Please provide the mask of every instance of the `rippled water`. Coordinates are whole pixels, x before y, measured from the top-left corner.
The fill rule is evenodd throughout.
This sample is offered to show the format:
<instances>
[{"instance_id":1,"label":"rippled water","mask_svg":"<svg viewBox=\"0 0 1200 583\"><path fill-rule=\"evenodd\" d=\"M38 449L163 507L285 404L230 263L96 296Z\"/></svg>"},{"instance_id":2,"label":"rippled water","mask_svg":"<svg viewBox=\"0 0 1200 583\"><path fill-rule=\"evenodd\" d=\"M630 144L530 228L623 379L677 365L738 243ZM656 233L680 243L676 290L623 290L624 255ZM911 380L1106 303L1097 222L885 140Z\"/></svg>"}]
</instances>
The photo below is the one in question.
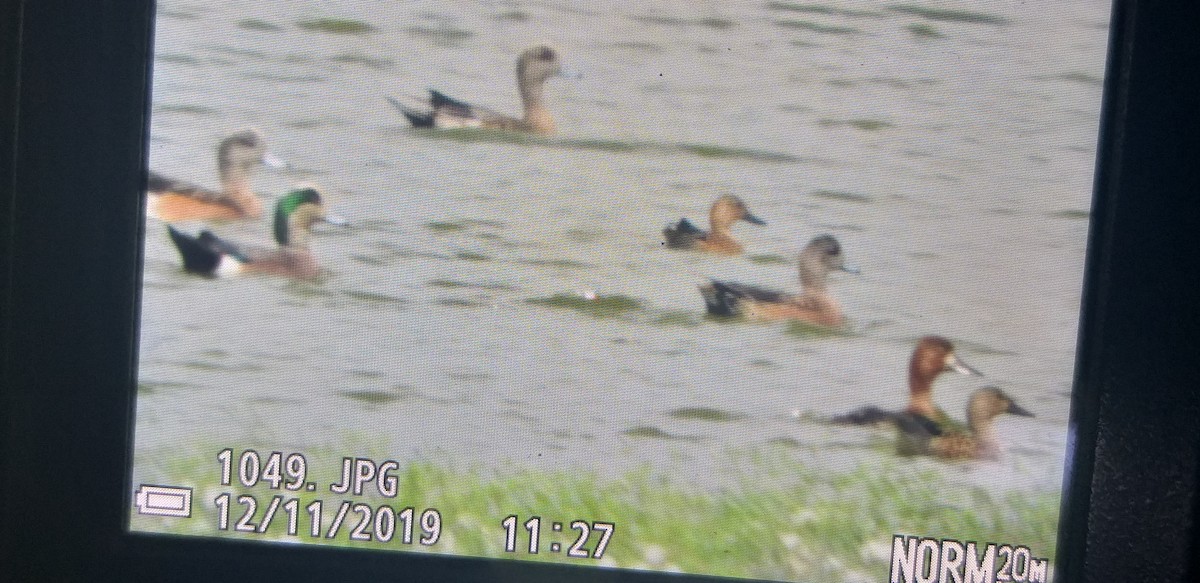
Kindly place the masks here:
<instances>
[{"instance_id":1,"label":"rippled water","mask_svg":"<svg viewBox=\"0 0 1200 583\"><path fill-rule=\"evenodd\" d=\"M953 468L968 479L1052 492L1061 480L1109 5L1093 0L1037 5L991 3L984 19L871 3L549 2L490 3L163 2L157 28L150 167L166 174L215 185L214 146L223 134L251 124L265 131L272 151L294 165L288 172L261 170L254 183L268 201L298 180L316 181L352 228L318 227L313 246L329 274L316 284L259 278L208 280L185 275L161 223L147 222L137 439L139 457L174 450L180 443L205 442L297 449L367 443L395 457L499 466L586 467L606 472L647 464L680 482L714 489L736 474L738 453L771 447L811 462L843 468L888 455L875 431L825 426L812 419L868 404L898 407L904 404L907 361L916 337L936 333L955 340L960 355L1038 416L999 420L1008 453L1003 462ZM810 238L834 234L862 275L835 274L831 285L852 321L848 334L826 335L781 324L725 323L706 319L696 286L710 277L795 289L794 256ZM430 88L516 114L513 62L519 50L543 40L552 43L583 78L551 80L547 90L560 135L546 139L413 131L382 96L417 96ZM712 200L723 193L737 193L768 226L736 225L748 256L721 258L661 249L660 228L681 216L703 219ZM977 379L945 377L935 396L948 411L961 413ZM214 227L235 241L266 242L266 225L251 221Z\"/></svg>"}]
</instances>

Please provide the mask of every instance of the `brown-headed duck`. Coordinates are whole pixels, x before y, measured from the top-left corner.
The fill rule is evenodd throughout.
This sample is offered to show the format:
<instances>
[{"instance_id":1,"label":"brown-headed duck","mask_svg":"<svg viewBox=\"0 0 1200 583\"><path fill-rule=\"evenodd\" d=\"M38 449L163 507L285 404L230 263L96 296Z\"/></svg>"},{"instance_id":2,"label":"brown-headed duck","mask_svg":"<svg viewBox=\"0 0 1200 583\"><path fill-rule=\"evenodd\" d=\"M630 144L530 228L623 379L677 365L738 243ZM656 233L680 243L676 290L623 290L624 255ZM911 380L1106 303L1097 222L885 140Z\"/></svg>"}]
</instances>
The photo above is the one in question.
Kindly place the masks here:
<instances>
[{"instance_id":1,"label":"brown-headed duck","mask_svg":"<svg viewBox=\"0 0 1200 583\"><path fill-rule=\"evenodd\" d=\"M726 195L716 199L709 211L710 230L707 232L694 226L688 219L682 218L678 223L667 226L663 231L666 247L673 249L694 249L724 255L736 255L743 252L743 246L732 237L731 228L732 224L741 220L757 225L766 225L765 221L753 215L741 199L732 195Z\"/></svg>"}]
</instances>

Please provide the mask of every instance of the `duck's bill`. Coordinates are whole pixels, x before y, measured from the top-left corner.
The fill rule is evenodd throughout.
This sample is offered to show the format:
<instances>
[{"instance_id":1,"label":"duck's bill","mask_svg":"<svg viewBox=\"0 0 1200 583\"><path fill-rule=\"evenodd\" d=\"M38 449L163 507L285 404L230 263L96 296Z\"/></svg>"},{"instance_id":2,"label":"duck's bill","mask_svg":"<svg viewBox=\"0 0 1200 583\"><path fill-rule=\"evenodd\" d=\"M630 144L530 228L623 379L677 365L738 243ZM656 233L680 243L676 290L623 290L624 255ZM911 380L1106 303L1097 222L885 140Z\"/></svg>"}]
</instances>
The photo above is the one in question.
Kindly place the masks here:
<instances>
[{"instance_id":1,"label":"duck's bill","mask_svg":"<svg viewBox=\"0 0 1200 583\"><path fill-rule=\"evenodd\" d=\"M946 365L946 369L951 370L960 374L971 376L985 376L980 371L968 365L956 356L953 353L947 356Z\"/></svg>"},{"instance_id":2,"label":"duck's bill","mask_svg":"<svg viewBox=\"0 0 1200 583\"><path fill-rule=\"evenodd\" d=\"M848 273L857 275L862 274L860 270L857 266L845 264L840 267L840 270Z\"/></svg>"},{"instance_id":3,"label":"duck's bill","mask_svg":"<svg viewBox=\"0 0 1200 583\"><path fill-rule=\"evenodd\" d=\"M567 79L575 80L582 79L583 75L580 70L568 67L563 67L558 71L557 76Z\"/></svg>"},{"instance_id":4,"label":"duck's bill","mask_svg":"<svg viewBox=\"0 0 1200 583\"><path fill-rule=\"evenodd\" d=\"M1020 416L1035 417L1035 415L1029 411L1023 408L1015 403L1010 401L1009 408L1007 409L1007 413Z\"/></svg>"},{"instance_id":5,"label":"duck's bill","mask_svg":"<svg viewBox=\"0 0 1200 583\"><path fill-rule=\"evenodd\" d=\"M768 224L765 221L758 217L749 213L746 213L743 218L747 222L757 225L764 225Z\"/></svg>"},{"instance_id":6,"label":"duck's bill","mask_svg":"<svg viewBox=\"0 0 1200 583\"><path fill-rule=\"evenodd\" d=\"M323 218L323 222L336 226L346 227L350 226L349 220L344 217L337 215L327 215Z\"/></svg>"},{"instance_id":7,"label":"duck's bill","mask_svg":"<svg viewBox=\"0 0 1200 583\"><path fill-rule=\"evenodd\" d=\"M263 154L261 160L263 164L271 168L278 169L287 169L292 168L290 164L284 160L268 152Z\"/></svg>"}]
</instances>

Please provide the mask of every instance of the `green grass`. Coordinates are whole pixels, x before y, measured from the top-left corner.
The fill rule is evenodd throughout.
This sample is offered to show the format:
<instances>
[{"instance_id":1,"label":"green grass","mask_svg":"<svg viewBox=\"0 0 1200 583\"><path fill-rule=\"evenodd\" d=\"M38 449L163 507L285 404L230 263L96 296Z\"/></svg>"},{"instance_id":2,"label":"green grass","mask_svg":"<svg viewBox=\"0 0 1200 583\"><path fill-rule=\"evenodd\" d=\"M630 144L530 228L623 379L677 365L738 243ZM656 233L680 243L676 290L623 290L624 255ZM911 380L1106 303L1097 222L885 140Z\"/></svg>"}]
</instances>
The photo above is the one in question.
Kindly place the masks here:
<instances>
[{"instance_id":1,"label":"green grass","mask_svg":"<svg viewBox=\"0 0 1200 583\"><path fill-rule=\"evenodd\" d=\"M244 29L268 32L275 32L283 30L283 27L260 19L252 19L244 19L238 22L238 26Z\"/></svg>"},{"instance_id":2,"label":"green grass","mask_svg":"<svg viewBox=\"0 0 1200 583\"><path fill-rule=\"evenodd\" d=\"M854 34L860 32L858 29L851 27L828 25L821 24L809 21L791 20L779 20L775 22L775 25L784 27L803 30L825 34Z\"/></svg>"},{"instance_id":3,"label":"green grass","mask_svg":"<svg viewBox=\"0 0 1200 583\"><path fill-rule=\"evenodd\" d=\"M360 53L347 53L340 54L330 58L331 61L344 64L364 66L372 69L381 70L392 66L394 62L390 59L374 57Z\"/></svg>"},{"instance_id":4,"label":"green grass","mask_svg":"<svg viewBox=\"0 0 1200 583\"><path fill-rule=\"evenodd\" d=\"M217 110L208 107L188 104L182 105L175 105L166 104L155 107L155 111L163 113L179 113L195 115L208 116L217 114Z\"/></svg>"},{"instance_id":5,"label":"green grass","mask_svg":"<svg viewBox=\"0 0 1200 583\"><path fill-rule=\"evenodd\" d=\"M839 201L861 203L868 203L873 202L873 198L867 195L844 191L822 190L813 191L812 195L816 197Z\"/></svg>"},{"instance_id":6,"label":"green grass","mask_svg":"<svg viewBox=\"0 0 1200 583\"><path fill-rule=\"evenodd\" d=\"M351 19L333 18L318 18L298 21L297 26L304 30L336 34L346 34L359 35L377 32L378 28L371 24Z\"/></svg>"},{"instance_id":7,"label":"green grass","mask_svg":"<svg viewBox=\"0 0 1200 583\"><path fill-rule=\"evenodd\" d=\"M847 9L834 7L826 5L808 4L803 4L791 2L772 1L767 3L766 8L771 10L795 12L833 16L864 17L878 17L882 15L878 12Z\"/></svg>"},{"instance_id":8,"label":"green grass","mask_svg":"<svg viewBox=\"0 0 1200 583\"><path fill-rule=\"evenodd\" d=\"M720 30L729 29L737 24L733 21L728 19L717 17L706 17L691 19L677 18L673 17L651 16L634 15L628 17L634 20L645 23L675 26L699 26Z\"/></svg>"},{"instance_id":9,"label":"green grass","mask_svg":"<svg viewBox=\"0 0 1200 583\"><path fill-rule=\"evenodd\" d=\"M915 468L892 459L837 473L809 466L789 457L796 448L778 444L735 454L742 463L742 485L711 493L644 469L615 474L564 468L559 471L524 469L503 464L504 470L458 469L426 462L405 462L394 472L399 492L393 499L380 496L349 497L330 494L328 485L338 480L342 453L306 451L310 480L318 485L315 492L272 490L263 483L254 487L218 486L217 452L138 460L143 481L196 488L192 520L131 516L134 530L260 540L458 554L535 561L565 561L595 565L595 559L566 559L562 553L543 552L554 538L543 523L542 554L505 553L503 519L514 514L520 524L535 514L547 522L583 519L616 524L603 560L605 565L622 568L670 569L721 576L800 581L886 580L892 534L1028 545L1036 556L1054 560L1059 501L1058 492L996 492L947 480L939 471ZM213 500L221 493L254 495L259 507L251 522L258 525L273 495L299 499L301 509L318 499L324 504L325 529L342 499L398 509L413 507L418 514L435 507L441 516L440 538L434 545L348 541L349 524L333 539L308 537L307 515L302 512L299 536L288 536L282 510L265 533L248 535L216 530L217 510ZM643 425L625 432L627 438L660 439L683 438ZM518 526L518 549L528 547L527 532ZM576 534L564 523L562 542L572 542ZM231 526L245 509L234 502ZM388 457L354 452L381 461ZM595 549L595 534L585 548Z\"/></svg>"},{"instance_id":10,"label":"green grass","mask_svg":"<svg viewBox=\"0 0 1200 583\"><path fill-rule=\"evenodd\" d=\"M497 14L494 18L501 21L520 22L525 22L530 20L531 16L525 12L517 10L510 10Z\"/></svg>"},{"instance_id":11,"label":"green grass","mask_svg":"<svg viewBox=\"0 0 1200 583\"><path fill-rule=\"evenodd\" d=\"M629 312L643 309L641 303L635 299L622 295L615 295L597 296L592 300L577 294L560 293L549 297L527 299L525 303L553 308L575 310L599 318L610 318L625 314Z\"/></svg>"},{"instance_id":12,"label":"green grass","mask_svg":"<svg viewBox=\"0 0 1200 583\"><path fill-rule=\"evenodd\" d=\"M426 228L438 233L445 233L465 230L467 227L464 223L458 222L436 221L426 223Z\"/></svg>"},{"instance_id":13,"label":"green grass","mask_svg":"<svg viewBox=\"0 0 1200 583\"><path fill-rule=\"evenodd\" d=\"M732 159L742 159L754 161L782 163L798 162L802 159L790 154L754 149L704 144L640 142L597 139L548 138L523 133L469 128L440 130L418 129L413 132L422 137L466 143L490 143L553 147L606 152L623 153L677 154L681 152L705 158Z\"/></svg>"},{"instance_id":14,"label":"green grass","mask_svg":"<svg viewBox=\"0 0 1200 583\"><path fill-rule=\"evenodd\" d=\"M959 10L934 8L911 5L894 5L887 8L893 11L917 16L931 20L949 22L996 25L1009 25L1011 21L1003 17L981 13Z\"/></svg>"},{"instance_id":15,"label":"green grass","mask_svg":"<svg viewBox=\"0 0 1200 583\"><path fill-rule=\"evenodd\" d=\"M698 421L721 422L739 421L747 418L747 414L704 407L687 407L671 410L667 415L677 419Z\"/></svg>"},{"instance_id":16,"label":"green grass","mask_svg":"<svg viewBox=\"0 0 1200 583\"><path fill-rule=\"evenodd\" d=\"M756 254L747 256L748 260L755 264L770 265L788 264L794 262L783 256L776 254Z\"/></svg>"},{"instance_id":17,"label":"green grass","mask_svg":"<svg viewBox=\"0 0 1200 583\"><path fill-rule=\"evenodd\" d=\"M904 28L918 38L927 39L943 38L945 36L931 25L922 23L908 25Z\"/></svg>"},{"instance_id":18,"label":"green grass","mask_svg":"<svg viewBox=\"0 0 1200 583\"><path fill-rule=\"evenodd\" d=\"M824 127L847 126L864 131L877 131L894 127L893 124L884 121L864 118L855 118L857 119L843 120L821 119L817 123Z\"/></svg>"},{"instance_id":19,"label":"green grass","mask_svg":"<svg viewBox=\"0 0 1200 583\"><path fill-rule=\"evenodd\" d=\"M467 251L459 251L454 253L455 258L467 261L482 262L491 261L491 257L487 255L475 252Z\"/></svg>"},{"instance_id":20,"label":"green grass","mask_svg":"<svg viewBox=\"0 0 1200 583\"><path fill-rule=\"evenodd\" d=\"M450 27L438 27L434 28L422 26L415 26L407 29L407 31L415 36L422 37L429 40L435 44L441 46L456 46L462 42L474 36L472 31Z\"/></svg>"},{"instance_id":21,"label":"green grass","mask_svg":"<svg viewBox=\"0 0 1200 583\"><path fill-rule=\"evenodd\" d=\"M797 320L793 320L788 322L784 332L791 336L804 339L820 339L834 337L845 337L855 335L847 328L839 328L822 326Z\"/></svg>"},{"instance_id":22,"label":"green grass","mask_svg":"<svg viewBox=\"0 0 1200 583\"><path fill-rule=\"evenodd\" d=\"M405 299L389 295L377 293L358 290L341 290L344 295L352 299L370 303L381 304L391 304L406 303Z\"/></svg>"}]
</instances>

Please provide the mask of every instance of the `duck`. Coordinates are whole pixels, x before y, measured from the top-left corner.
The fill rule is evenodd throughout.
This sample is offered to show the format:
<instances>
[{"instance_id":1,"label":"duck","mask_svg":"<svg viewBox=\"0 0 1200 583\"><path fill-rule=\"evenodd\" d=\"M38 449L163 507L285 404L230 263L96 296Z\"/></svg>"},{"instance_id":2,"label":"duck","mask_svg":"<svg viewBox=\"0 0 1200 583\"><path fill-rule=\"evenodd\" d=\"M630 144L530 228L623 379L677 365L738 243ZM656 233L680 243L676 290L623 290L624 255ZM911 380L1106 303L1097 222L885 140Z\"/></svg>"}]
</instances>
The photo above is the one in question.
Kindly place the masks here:
<instances>
[{"instance_id":1,"label":"duck","mask_svg":"<svg viewBox=\"0 0 1200 583\"><path fill-rule=\"evenodd\" d=\"M263 212L262 205L250 186L250 178L255 166L262 164L278 168L285 167L285 163L269 153L263 135L257 129L247 128L229 135L218 144L217 155L221 186L219 191L210 189L188 182L166 177L152 171L147 174L147 216L170 223L187 220L223 220L260 218Z\"/></svg>"},{"instance_id":2,"label":"duck","mask_svg":"<svg viewBox=\"0 0 1200 583\"><path fill-rule=\"evenodd\" d=\"M733 195L726 195L717 199L712 205L709 212L710 230L706 232L692 224L687 218L682 218L676 223L668 226L662 230L665 240L665 247L672 249L694 249L722 255L740 255L744 250L743 246L731 236L731 225L740 220L757 225L765 225L766 222L752 214L740 198Z\"/></svg>"},{"instance_id":3,"label":"duck","mask_svg":"<svg viewBox=\"0 0 1200 583\"><path fill-rule=\"evenodd\" d=\"M969 365L956 355L953 344L945 338L937 335L927 335L918 340L910 358L908 376L909 398L907 406L902 411L888 411L875 406L865 406L846 414L833 417L830 421L835 424L850 425L873 425L889 423L900 423L901 419L908 423L922 425L929 434L940 435L944 428L956 428L956 422L942 410L935 405L932 398L933 383L943 372L955 372L963 375L980 377L984 374Z\"/></svg>"},{"instance_id":4,"label":"duck","mask_svg":"<svg viewBox=\"0 0 1200 583\"><path fill-rule=\"evenodd\" d=\"M713 280L708 284L700 286L700 291L706 303L708 313L717 316L733 316L740 315L752 320L761 321L794 320L827 327L839 327L845 322L840 305L827 291L827 281L830 271L843 271L854 274L859 273L858 269L846 264L840 243L832 235L821 235L814 238L799 254L799 275L801 287L801 294L789 294L741 284Z\"/></svg>"},{"instance_id":5,"label":"duck","mask_svg":"<svg viewBox=\"0 0 1200 583\"><path fill-rule=\"evenodd\" d=\"M308 280L316 279L320 272L319 264L308 246L312 224L319 222L343 224L342 220L327 216L320 193L316 187L307 185L297 187L279 199L274 216L273 232L278 248L274 249L252 247L248 249L219 238L208 230L204 230L194 237L167 225L169 236L180 253L185 271L208 277L241 273L256 273Z\"/></svg>"},{"instance_id":6,"label":"duck","mask_svg":"<svg viewBox=\"0 0 1200 583\"><path fill-rule=\"evenodd\" d=\"M930 432L926 423L912 422L910 417L901 417L898 426L897 453L901 455L926 455L949 460L976 459L999 460L1001 449L993 427L995 418L1003 414L1009 414L1034 418L1034 414L1021 407L998 387L986 386L973 392L967 406L967 426L963 429L944 430L939 433Z\"/></svg>"},{"instance_id":7,"label":"duck","mask_svg":"<svg viewBox=\"0 0 1200 583\"><path fill-rule=\"evenodd\" d=\"M481 128L549 135L556 133L556 124L544 100L544 84L550 78L556 76L576 76L565 71L561 63L558 51L546 45L539 45L524 50L518 58L516 68L517 83L523 106L523 114L520 118L504 115L491 110L454 99L436 90L431 90L428 110L421 111L407 106L395 98L386 97L416 128Z\"/></svg>"}]
</instances>

